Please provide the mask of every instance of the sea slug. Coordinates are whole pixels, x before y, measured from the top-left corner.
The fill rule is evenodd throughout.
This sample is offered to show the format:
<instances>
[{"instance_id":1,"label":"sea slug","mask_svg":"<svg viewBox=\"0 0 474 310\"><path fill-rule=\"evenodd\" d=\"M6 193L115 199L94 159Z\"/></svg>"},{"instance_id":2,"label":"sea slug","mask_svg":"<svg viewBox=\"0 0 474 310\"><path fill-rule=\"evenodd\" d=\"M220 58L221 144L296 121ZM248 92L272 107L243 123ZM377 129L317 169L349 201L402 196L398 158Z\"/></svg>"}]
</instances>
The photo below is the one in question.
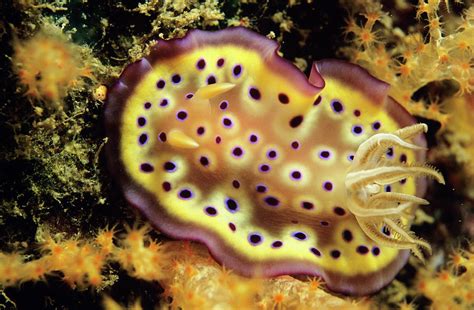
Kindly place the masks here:
<instances>
[{"instance_id":1,"label":"sea slug","mask_svg":"<svg viewBox=\"0 0 474 310\"><path fill-rule=\"evenodd\" d=\"M139 209L157 229L175 238L200 241L205 244L218 262L244 275L274 276L284 274L320 275L331 290L354 295L364 295L378 290L391 281L406 262L410 249L420 258L430 247L426 242L412 236L406 226L415 207L428 202L418 197L425 193L425 180L410 178L424 174L443 182L442 175L431 167L414 164L425 160L424 124L416 124L413 118L387 94L389 85L372 77L362 68L342 61L326 60L315 62L309 79L293 65L277 54L277 43L249 30L239 27L213 32L191 30L184 38L158 42L148 56L128 66L108 93L105 111L106 128L109 141L106 148L108 165L130 204Z\"/></svg>"}]
</instances>

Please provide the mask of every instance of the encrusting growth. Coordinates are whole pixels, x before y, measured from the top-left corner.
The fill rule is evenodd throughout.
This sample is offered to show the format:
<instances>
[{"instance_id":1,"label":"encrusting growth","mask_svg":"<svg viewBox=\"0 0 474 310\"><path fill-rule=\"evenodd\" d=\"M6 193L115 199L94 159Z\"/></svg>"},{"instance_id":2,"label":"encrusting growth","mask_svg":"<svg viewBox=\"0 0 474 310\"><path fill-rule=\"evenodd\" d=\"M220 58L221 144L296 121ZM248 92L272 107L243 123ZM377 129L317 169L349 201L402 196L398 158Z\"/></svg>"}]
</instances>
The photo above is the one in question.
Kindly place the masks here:
<instances>
[{"instance_id":1,"label":"encrusting growth","mask_svg":"<svg viewBox=\"0 0 474 310\"><path fill-rule=\"evenodd\" d=\"M357 8L346 20L345 33L352 46L342 48L343 52L354 62L369 70L375 76L391 85L390 95L408 110L411 114L439 121L443 129L449 118L449 114L444 114L436 100L419 100L415 94L419 89L433 82L451 81L458 95L471 94L474 89L474 82L472 78L474 71L473 65L474 23L474 7L469 8L459 15L449 12L449 7L452 3L435 0L419 0L415 11L419 25L409 28L406 33L403 27L396 27L398 18L394 15L384 12L380 3L372 1L347 1L348 5Z\"/></svg>"},{"instance_id":2,"label":"encrusting growth","mask_svg":"<svg viewBox=\"0 0 474 310\"><path fill-rule=\"evenodd\" d=\"M409 194L389 192L383 192L383 187L405 179L408 177L431 176L444 185L444 177L436 170L428 166L412 165L401 163L394 165L386 160L385 155L389 148L398 147L406 149L418 150L422 148L407 141L417 135L427 131L427 124L417 124L397 130L393 133L383 133L374 135L360 145L354 157L354 161L346 177L345 183L348 191L348 208L355 216L362 230L373 240L381 245L402 249L410 249L418 258L424 259L420 247L431 253L431 248L428 243L413 236L407 225L412 217L411 208L421 204L428 204L427 200Z\"/></svg>"},{"instance_id":3,"label":"encrusting growth","mask_svg":"<svg viewBox=\"0 0 474 310\"><path fill-rule=\"evenodd\" d=\"M94 79L90 64L86 64L82 56L81 47L70 42L65 34L58 28L47 23L38 33L28 40L21 41L17 39L14 42L15 53L13 59L14 65L20 79L20 83L27 88L26 95L36 99L55 102L64 98L69 88L78 87L83 84L83 77Z\"/></svg>"},{"instance_id":4,"label":"encrusting growth","mask_svg":"<svg viewBox=\"0 0 474 310\"><path fill-rule=\"evenodd\" d=\"M26 261L22 254L17 253L7 254L0 252L0 286L13 286L26 281L39 281L44 280L46 275L61 275L62 279L72 287L102 287L106 279L103 273L109 263L116 262L131 275L138 278L150 281L164 278L162 270L169 259L164 250L164 246L151 239L147 234L150 226L146 226L127 228L127 232L118 238L114 228L100 230L94 240L81 240L74 238L61 240L54 238L48 233L44 236L45 241L41 245L42 256L36 260ZM113 239L118 239L118 245L114 244Z\"/></svg>"}]
</instances>

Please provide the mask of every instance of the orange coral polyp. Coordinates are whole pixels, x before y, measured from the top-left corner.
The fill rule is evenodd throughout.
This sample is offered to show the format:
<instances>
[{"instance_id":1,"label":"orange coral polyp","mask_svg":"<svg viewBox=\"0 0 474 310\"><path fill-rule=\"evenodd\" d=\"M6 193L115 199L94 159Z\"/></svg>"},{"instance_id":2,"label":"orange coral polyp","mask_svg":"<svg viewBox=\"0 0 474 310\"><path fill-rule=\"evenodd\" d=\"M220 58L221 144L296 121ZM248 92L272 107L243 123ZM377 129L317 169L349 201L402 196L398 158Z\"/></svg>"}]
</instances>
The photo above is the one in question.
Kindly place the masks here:
<instances>
[{"instance_id":1,"label":"orange coral polyp","mask_svg":"<svg viewBox=\"0 0 474 310\"><path fill-rule=\"evenodd\" d=\"M377 36L377 35L376 31L372 31L372 29L367 27L365 27L357 29L356 36L355 40L357 44L363 46L367 46L372 45L376 43L381 43Z\"/></svg>"},{"instance_id":2,"label":"orange coral polyp","mask_svg":"<svg viewBox=\"0 0 474 310\"><path fill-rule=\"evenodd\" d=\"M67 37L56 28L50 29L44 28L31 38L23 41L15 40L14 45L15 54L13 60L18 75L20 79L20 83L26 87L26 95L38 99L50 101L60 101L66 94L68 89L72 86L79 86L82 82L82 77L93 77L90 68L84 65L82 59L77 55L80 55L79 47L69 42Z\"/></svg>"}]
</instances>

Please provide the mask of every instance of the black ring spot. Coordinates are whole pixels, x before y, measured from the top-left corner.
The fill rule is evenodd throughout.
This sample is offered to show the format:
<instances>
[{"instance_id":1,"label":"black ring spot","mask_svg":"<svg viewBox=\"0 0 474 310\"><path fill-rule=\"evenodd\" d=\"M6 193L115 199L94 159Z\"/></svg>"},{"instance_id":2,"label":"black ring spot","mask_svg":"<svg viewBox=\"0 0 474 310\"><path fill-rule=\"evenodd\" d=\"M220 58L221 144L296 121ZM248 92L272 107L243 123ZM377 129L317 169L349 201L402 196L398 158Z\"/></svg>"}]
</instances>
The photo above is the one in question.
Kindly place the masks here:
<instances>
[{"instance_id":1,"label":"black ring spot","mask_svg":"<svg viewBox=\"0 0 474 310\"><path fill-rule=\"evenodd\" d=\"M254 99L257 100L259 100L261 97L260 91L257 88L251 87L249 91L250 96Z\"/></svg>"},{"instance_id":2,"label":"black ring spot","mask_svg":"<svg viewBox=\"0 0 474 310\"><path fill-rule=\"evenodd\" d=\"M158 89L162 89L164 88L166 83L165 82L164 80L160 79L156 84L156 85Z\"/></svg>"},{"instance_id":3,"label":"black ring spot","mask_svg":"<svg viewBox=\"0 0 474 310\"><path fill-rule=\"evenodd\" d=\"M320 96L318 96L313 103L313 106L316 106L320 104L322 100L322 97Z\"/></svg>"},{"instance_id":4,"label":"black ring spot","mask_svg":"<svg viewBox=\"0 0 474 310\"><path fill-rule=\"evenodd\" d=\"M174 74L172 77L172 82L175 83L179 83L181 80L181 76L178 74Z\"/></svg>"},{"instance_id":5,"label":"black ring spot","mask_svg":"<svg viewBox=\"0 0 474 310\"><path fill-rule=\"evenodd\" d=\"M162 185L162 187L165 192L169 192L171 189L171 184L168 182L163 182Z\"/></svg>"},{"instance_id":6,"label":"black ring spot","mask_svg":"<svg viewBox=\"0 0 474 310\"><path fill-rule=\"evenodd\" d=\"M191 191L187 189L184 189L179 192L179 196L182 198L187 199L192 197L192 193Z\"/></svg>"},{"instance_id":7,"label":"black ring spot","mask_svg":"<svg viewBox=\"0 0 474 310\"><path fill-rule=\"evenodd\" d=\"M166 162L163 166L163 168L167 171L173 171L176 167L176 165L172 162Z\"/></svg>"},{"instance_id":8,"label":"black ring spot","mask_svg":"<svg viewBox=\"0 0 474 310\"><path fill-rule=\"evenodd\" d=\"M211 206L209 206L205 208L205 212L210 215L213 216L217 214L217 210L213 207Z\"/></svg>"},{"instance_id":9,"label":"black ring spot","mask_svg":"<svg viewBox=\"0 0 474 310\"><path fill-rule=\"evenodd\" d=\"M352 233L351 232L351 231L346 229L346 230L343 231L342 236L345 241L348 242L352 241L353 237Z\"/></svg>"},{"instance_id":10,"label":"black ring spot","mask_svg":"<svg viewBox=\"0 0 474 310\"><path fill-rule=\"evenodd\" d=\"M283 104L287 104L289 103L289 99L287 95L283 93L280 93L278 96L279 101Z\"/></svg>"},{"instance_id":11,"label":"black ring spot","mask_svg":"<svg viewBox=\"0 0 474 310\"><path fill-rule=\"evenodd\" d=\"M359 246L358 246L356 250L358 253L363 255L368 253L369 252L369 248L368 250L367 246L361 245Z\"/></svg>"},{"instance_id":12,"label":"black ring spot","mask_svg":"<svg viewBox=\"0 0 474 310\"><path fill-rule=\"evenodd\" d=\"M345 209L341 208L343 207L336 206L333 210L336 215L340 216L344 216L346 213Z\"/></svg>"},{"instance_id":13,"label":"black ring spot","mask_svg":"<svg viewBox=\"0 0 474 310\"><path fill-rule=\"evenodd\" d=\"M140 166L141 170L146 173L149 173L154 171L154 167L151 164L147 163L142 163Z\"/></svg>"},{"instance_id":14,"label":"black ring spot","mask_svg":"<svg viewBox=\"0 0 474 310\"><path fill-rule=\"evenodd\" d=\"M268 205L274 207L278 206L280 202L277 198L272 196L269 196L264 199L264 200Z\"/></svg>"},{"instance_id":15,"label":"black ring spot","mask_svg":"<svg viewBox=\"0 0 474 310\"><path fill-rule=\"evenodd\" d=\"M339 258L341 256L341 252L338 250L332 250L330 253L331 256L335 259Z\"/></svg>"},{"instance_id":16,"label":"black ring spot","mask_svg":"<svg viewBox=\"0 0 474 310\"><path fill-rule=\"evenodd\" d=\"M140 117L137 119L137 123L139 127L142 127L146 125L146 119L144 117Z\"/></svg>"},{"instance_id":17,"label":"black ring spot","mask_svg":"<svg viewBox=\"0 0 474 310\"><path fill-rule=\"evenodd\" d=\"M201 156L199 160L201 165L204 166L208 166L209 164L209 159L207 157L203 156Z\"/></svg>"},{"instance_id":18,"label":"black ring spot","mask_svg":"<svg viewBox=\"0 0 474 310\"><path fill-rule=\"evenodd\" d=\"M274 248L278 248L282 246L284 244L280 241L275 241L272 243L272 247Z\"/></svg>"},{"instance_id":19,"label":"black ring spot","mask_svg":"<svg viewBox=\"0 0 474 310\"><path fill-rule=\"evenodd\" d=\"M197 64L197 68L201 70L205 68L206 64L206 63L204 59L199 59L201 60L198 60Z\"/></svg>"},{"instance_id":20,"label":"black ring spot","mask_svg":"<svg viewBox=\"0 0 474 310\"><path fill-rule=\"evenodd\" d=\"M309 249L311 250L310 251L315 255L319 257L321 256L321 252L317 249L313 247Z\"/></svg>"},{"instance_id":21,"label":"black ring spot","mask_svg":"<svg viewBox=\"0 0 474 310\"><path fill-rule=\"evenodd\" d=\"M290 123L290 127L295 128L299 126L300 126L303 121L303 116L299 115L294 117L290 120L289 125Z\"/></svg>"}]
</instances>

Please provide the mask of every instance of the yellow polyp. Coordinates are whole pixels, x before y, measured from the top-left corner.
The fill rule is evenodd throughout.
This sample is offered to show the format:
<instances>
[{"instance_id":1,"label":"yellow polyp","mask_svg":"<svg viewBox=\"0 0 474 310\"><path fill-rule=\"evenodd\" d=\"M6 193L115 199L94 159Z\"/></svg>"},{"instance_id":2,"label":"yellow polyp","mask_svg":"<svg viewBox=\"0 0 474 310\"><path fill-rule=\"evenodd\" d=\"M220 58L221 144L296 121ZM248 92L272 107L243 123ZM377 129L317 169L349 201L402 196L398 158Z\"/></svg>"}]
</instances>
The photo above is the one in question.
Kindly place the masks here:
<instances>
[{"instance_id":1,"label":"yellow polyp","mask_svg":"<svg viewBox=\"0 0 474 310\"><path fill-rule=\"evenodd\" d=\"M179 148L189 149L193 149L199 147L199 144L193 139L181 131L179 130L171 130L168 134L168 142L171 146Z\"/></svg>"},{"instance_id":2,"label":"yellow polyp","mask_svg":"<svg viewBox=\"0 0 474 310\"><path fill-rule=\"evenodd\" d=\"M210 99L225 93L229 91L234 88L237 84L229 83L218 83L214 84L208 85L202 87L198 89L194 95L193 99L196 100L206 99Z\"/></svg>"}]
</instances>

